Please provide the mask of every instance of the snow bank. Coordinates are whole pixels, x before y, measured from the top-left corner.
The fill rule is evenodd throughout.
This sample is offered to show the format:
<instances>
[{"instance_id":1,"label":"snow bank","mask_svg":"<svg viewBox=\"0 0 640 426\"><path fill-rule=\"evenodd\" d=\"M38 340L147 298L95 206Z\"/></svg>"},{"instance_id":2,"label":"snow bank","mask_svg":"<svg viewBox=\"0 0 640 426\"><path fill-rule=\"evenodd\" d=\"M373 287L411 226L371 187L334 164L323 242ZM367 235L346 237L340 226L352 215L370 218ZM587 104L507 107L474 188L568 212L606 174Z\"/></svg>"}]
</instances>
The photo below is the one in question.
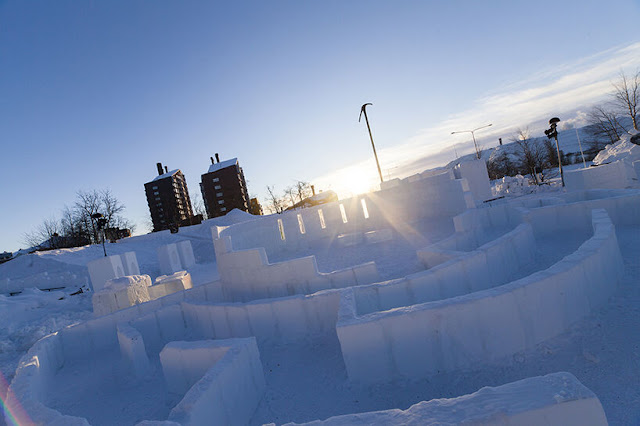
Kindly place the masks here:
<instances>
[{"instance_id":1,"label":"snow bank","mask_svg":"<svg viewBox=\"0 0 640 426\"><path fill-rule=\"evenodd\" d=\"M593 159L593 164L599 165L616 162L617 161L622 160L629 163L633 163L635 161L640 160L640 146L635 144L630 141L632 135L628 134L622 136L620 140L614 144L606 145L605 149L599 152L597 156Z\"/></svg>"},{"instance_id":2,"label":"snow bank","mask_svg":"<svg viewBox=\"0 0 640 426\"><path fill-rule=\"evenodd\" d=\"M613 224L604 210L594 210L593 216L594 235L576 251L548 269L499 287L445 300L359 316L357 310L356 289L342 290L337 331L349 379L358 382L388 381L398 377L415 378L494 362L531 347L566 330L571 324L589 314L591 309L604 303L615 289L615 285L624 270Z\"/></svg>"},{"instance_id":3,"label":"snow bank","mask_svg":"<svg viewBox=\"0 0 640 426\"><path fill-rule=\"evenodd\" d=\"M514 195L520 195L527 194L533 192L533 188L529 184L529 180L521 175L517 174L519 175L513 176L505 176L497 181L494 187L495 196Z\"/></svg>"},{"instance_id":4,"label":"snow bank","mask_svg":"<svg viewBox=\"0 0 640 426\"><path fill-rule=\"evenodd\" d=\"M472 394L450 399L437 399L418 403L405 410L398 409L345 415L330 418L324 421L315 421L303 424L308 425L392 425L463 424L486 425L494 424L515 425L600 425L607 425L607 420L601 404L596 395L583 385L571 373L561 372L539 377L530 378L496 387L485 387Z\"/></svg>"},{"instance_id":5,"label":"snow bank","mask_svg":"<svg viewBox=\"0 0 640 426\"><path fill-rule=\"evenodd\" d=\"M246 301L259 299L289 296L295 294L308 294L325 289L338 288L374 282L378 280L378 274L374 261L364 264L329 273L322 273L318 272L315 256L310 256L272 264L269 263L264 248L237 251L233 251L231 237L218 238L214 242L218 270L226 300L233 301Z\"/></svg>"},{"instance_id":6,"label":"snow bank","mask_svg":"<svg viewBox=\"0 0 640 426\"><path fill-rule=\"evenodd\" d=\"M0 294L12 294L21 292L25 289L30 288L36 288L42 290L58 289L68 287L80 287L88 283L86 274L80 273L75 273L71 271L61 271L57 272L43 272L20 278L6 278L0 279Z\"/></svg>"},{"instance_id":7,"label":"snow bank","mask_svg":"<svg viewBox=\"0 0 640 426\"><path fill-rule=\"evenodd\" d=\"M170 391L181 393L187 391L185 396L171 412L167 420L182 424L247 424L251 418L261 399L265 388L265 384L259 352L254 338L211 341L173 342L167 344L160 354L163 371Z\"/></svg>"}]
</instances>

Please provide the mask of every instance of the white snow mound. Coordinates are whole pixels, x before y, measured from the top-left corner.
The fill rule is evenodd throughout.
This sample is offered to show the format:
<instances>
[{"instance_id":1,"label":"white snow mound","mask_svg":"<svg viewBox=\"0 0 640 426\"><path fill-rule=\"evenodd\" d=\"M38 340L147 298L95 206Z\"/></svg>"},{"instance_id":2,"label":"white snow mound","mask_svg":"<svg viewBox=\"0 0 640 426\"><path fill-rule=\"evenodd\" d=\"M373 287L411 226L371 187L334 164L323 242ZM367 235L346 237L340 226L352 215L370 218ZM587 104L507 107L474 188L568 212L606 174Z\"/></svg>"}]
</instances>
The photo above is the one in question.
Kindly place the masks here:
<instances>
[{"instance_id":1,"label":"white snow mound","mask_svg":"<svg viewBox=\"0 0 640 426\"><path fill-rule=\"evenodd\" d=\"M640 146L630 142L631 137L637 133L634 129L633 134L628 134L621 137L620 141L606 146L593 160L593 164L598 165L610 163L620 160L624 160L625 162L632 163L635 161L640 160Z\"/></svg>"}]
</instances>

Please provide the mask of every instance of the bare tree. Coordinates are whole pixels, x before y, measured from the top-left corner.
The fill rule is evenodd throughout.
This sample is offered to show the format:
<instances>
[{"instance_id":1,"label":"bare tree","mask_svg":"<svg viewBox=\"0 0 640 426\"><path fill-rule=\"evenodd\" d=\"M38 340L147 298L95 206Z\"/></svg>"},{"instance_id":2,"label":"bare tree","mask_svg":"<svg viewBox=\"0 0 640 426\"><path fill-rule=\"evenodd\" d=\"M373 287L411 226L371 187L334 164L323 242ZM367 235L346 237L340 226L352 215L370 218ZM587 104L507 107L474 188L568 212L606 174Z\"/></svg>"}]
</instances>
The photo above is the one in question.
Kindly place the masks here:
<instances>
[{"instance_id":1,"label":"bare tree","mask_svg":"<svg viewBox=\"0 0 640 426\"><path fill-rule=\"evenodd\" d=\"M607 143L615 143L620 139L621 135L627 132L627 129L622 125L615 112L606 108L606 107L599 105L592 108L589 112L587 118L589 125L589 130L591 135L594 139L588 142L592 148L601 149L602 142L603 138Z\"/></svg>"},{"instance_id":2,"label":"bare tree","mask_svg":"<svg viewBox=\"0 0 640 426\"><path fill-rule=\"evenodd\" d=\"M506 152L502 152L502 153L494 157L490 157L487 162L487 167L489 175L491 180L499 179L505 176L513 176L517 174L517 168L509 157Z\"/></svg>"},{"instance_id":3,"label":"bare tree","mask_svg":"<svg viewBox=\"0 0 640 426\"><path fill-rule=\"evenodd\" d=\"M125 206L112 194L110 190L106 189L101 191L99 195L100 207L101 212L107 221L106 227L129 228L130 226L129 222L120 215L125 210Z\"/></svg>"},{"instance_id":4,"label":"bare tree","mask_svg":"<svg viewBox=\"0 0 640 426\"><path fill-rule=\"evenodd\" d=\"M47 248L58 248L58 238L61 231L60 222L52 217L47 219L46 219L32 231L24 234L23 237L23 242L30 247L37 247L47 243Z\"/></svg>"},{"instance_id":5,"label":"bare tree","mask_svg":"<svg viewBox=\"0 0 640 426\"><path fill-rule=\"evenodd\" d=\"M311 186L309 182L303 181L297 181L295 184L295 189L296 195L298 199L298 202L302 202L304 199L309 197L312 195Z\"/></svg>"},{"instance_id":6,"label":"bare tree","mask_svg":"<svg viewBox=\"0 0 640 426\"><path fill-rule=\"evenodd\" d=\"M80 224L85 230L89 231L90 239L93 243L98 243L100 240L95 221L92 216L100 212L101 200L100 192L96 191L87 192L82 190L77 192L74 207Z\"/></svg>"},{"instance_id":7,"label":"bare tree","mask_svg":"<svg viewBox=\"0 0 640 426\"><path fill-rule=\"evenodd\" d=\"M296 194L296 189L294 186L290 186L284 189L284 198L288 198L291 202L291 206L290 207L296 204L295 198Z\"/></svg>"},{"instance_id":8,"label":"bare tree","mask_svg":"<svg viewBox=\"0 0 640 426\"><path fill-rule=\"evenodd\" d=\"M194 197L190 197L193 199L192 200L193 211L195 215L202 215L203 219L208 219L208 217L202 196L198 193L196 193Z\"/></svg>"},{"instance_id":9,"label":"bare tree","mask_svg":"<svg viewBox=\"0 0 640 426\"><path fill-rule=\"evenodd\" d=\"M279 214L284 211L284 202L281 197L278 196L274 191L274 186L267 186L267 190L268 194L267 199L265 204L267 208L271 213L275 213Z\"/></svg>"},{"instance_id":10,"label":"bare tree","mask_svg":"<svg viewBox=\"0 0 640 426\"><path fill-rule=\"evenodd\" d=\"M640 100L640 69L638 69L633 76L628 76L622 71L620 72L618 80L612 84L614 89L613 94L613 103L618 111L623 114L630 117L634 129L638 131L637 117Z\"/></svg>"},{"instance_id":11,"label":"bare tree","mask_svg":"<svg viewBox=\"0 0 640 426\"><path fill-rule=\"evenodd\" d=\"M530 132L528 128L518 128L511 140L516 143L520 149L521 153L521 166L525 174L529 174L532 176L533 180L536 185L540 183L538 180L537 171L543 171L546 161L546 157L535 139L531 138Z\"/></svg>"},{"instance_id":12,"label":"bare tree","mask_svg":"<svg viewBox=\"0 0 640 426\"><path fill-rule=\"evenodd\" d=\"M72 247L101 242L101 238L95 222L92 216L97 213L101 213L106 220L106 228L123 228L133 231L134 227L127 219L122 216L125 206L108 190L77 191L76 199L72 207L64 206L60 221L53 218L45 220L32 231L24 235L23 240L30 246L40 246L43 242L48 241L57 248Z\"/></svg>"}]
</instances>

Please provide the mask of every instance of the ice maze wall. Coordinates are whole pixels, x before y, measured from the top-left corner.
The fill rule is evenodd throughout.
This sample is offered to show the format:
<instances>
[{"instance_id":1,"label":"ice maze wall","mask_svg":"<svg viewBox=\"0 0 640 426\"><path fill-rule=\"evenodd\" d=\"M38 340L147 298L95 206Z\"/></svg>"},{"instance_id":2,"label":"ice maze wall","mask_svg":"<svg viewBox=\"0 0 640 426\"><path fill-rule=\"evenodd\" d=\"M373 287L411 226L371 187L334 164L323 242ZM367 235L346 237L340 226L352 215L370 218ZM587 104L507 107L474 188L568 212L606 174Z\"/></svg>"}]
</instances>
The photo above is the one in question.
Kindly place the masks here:
<instances>
[{"instance_id":1,"label":"ice maze wall","mask_svg":"<svg viewBox=\"0 0 640 426\"><path fill-rule=\"evenodd\" d=\"M475 205L467 183L464 179L454 179L453 172L449 171L435 176L420 177L412 181L407 180L394 182L386 189L341 201L265 217L260 220L240 223L219 231L219 237L231 236L234 248L240 250L262 247L268 256L331 244L339 235L352 234L364 235L366 232L392 228L399 224L441 218L450 218Z\"/></svg>"},{"instance_id":2,"label":"ice maze wall","mask_svg":"<svg viewBox=\"0 0 640 426\"><path fill-rule=\"evenodd\" d=\"M214 241L217 263L225 299L231 301L245 301L268 298L283 297L296 294L308 294L327 289L359 285L379 281L378 273L374 261L329 273L319 273L315 256L308 256L287 261L269 264L264 248L234 251L230 237L222 237Z\"/></svg>"},{"instance_id":3,"label":"ice maze wall","mask_svg":"<svg viewBox=\"0 0 640 426\"><path fill-rule=\"evenodd\" d=\"M471 251L446 250L435 247L431 247L418 252L418 258L428 258L429 269L405 277L401 279L376 284L356 286L351 289L354 295L357 314L362 315L374 312L450 298L498 286L509 282L520 269L535 261L535 242L531 225L522 223L512 231Z\"/></svg>"},{"instance_id":4,"label":"ice maze wall","mask_svg":"<svg viewBox=\"0 0 640 426\"><path fill-rule=\"evenodd\" d=\"M310 426L334 426L350 424L367 425L381 425L436 424L440 425L461 424L488 425L500 424L505 425L562 425L577 424L585 426L604 426L608 424L603 408L596 395L583 385L570 373L563 372L530 378L496 387L485 387L472 394L450 399L439 399L417 403L406 410L395 409L375 412L352 414L333 417L323 421L314 421L303 424ZM293 422L285 426L294 426Z\"/></svg>"},{"instance_id":5,"label":"ice maze wall","mask_svg":"<svg viewBox=\"0 0 640 426\"><path fill-rule=\"evenodd\" d=\"M624 270L613 224L604 210L595 210L593 214L593 236L576 251L548 269L498 287L448 299L363 315L358 315L355 289L348 289L342 292L337 330L347 371L350 379L357 382L383 382L399 377L425 377L440 372L457 370L496 362L561 333L596 307L602 305L614 291L616 283Z\"/></svg>"},{"instance_id":6,"label":"ice maze wall","mask_svg":"<svg viewBox=\"0 0 640 426\"><path fill-rule=\"evenodd\" d=\"M638 183L638 177L634 168L633 164L623 160L619 160L614 162L597 166L593 166L585 169L579 169L566 172L564 176L566 187L569 191L584 190L594 188L611 189L626 188Z\"/></svg>"},{"instance_id":7,"label":"ice maze wall","mask_svg":"<svg viewBox=\"0 0 640 426\"><path fill-rule=\"evenodd\" d=\"M164 347L160 355L163 370L169 389L185 396L170 412L168 420L180 424L204 425L209 424L247 424L263 396L265 385L262 366L255 338L213 340L189 342L171 342Z\"/></svg>"},{"instance_id":8,"label":"ice maze wall","mask_svg":"<svg viewBox=\"0 0 640 426\"><path fill-rule=\"evenodd\" d=\"M116 353L132 374L144 375L146 360L155 359L166 345L174 341L246 338L255 337L257 344L272 341L285 343L317 338L337 332L349 378L355 382L386 381L404 377L424 377L436 372L492 363L556 335L606 301L613 290L622 267L613 224L640 224L640 192L584 191L549 198L544 205L539 201L519 201L508 206L500 204L466 213L455 218L456 230L468 254L483 246L491 236L473 231L480 226L505 230L496 241L505 245L511 236L528 236L528 223L536 234L568 226L583 230L588 224L593 235L576 251L548 269L510 283L478 291L466 289L464 295L418 304L401 290L388 297L381 294L377 302L369 304L363 293L369 285L326 290L311 294L257 300L246 303L225 303L221 282L215 282L176 293L64 329L38 341L22 359L8 393L7 403L11 410L22 410L35 422L49 424L88 424L86 420L61 414L43 404L51 382L65 363L104 358L104 353ZM554 209L566 209L561 215L570 214L578 218L568 225L559 217L550 225L542 218ZM388 310L387 301L394 299L395 309Z\"/></svg>"}]
</instances>

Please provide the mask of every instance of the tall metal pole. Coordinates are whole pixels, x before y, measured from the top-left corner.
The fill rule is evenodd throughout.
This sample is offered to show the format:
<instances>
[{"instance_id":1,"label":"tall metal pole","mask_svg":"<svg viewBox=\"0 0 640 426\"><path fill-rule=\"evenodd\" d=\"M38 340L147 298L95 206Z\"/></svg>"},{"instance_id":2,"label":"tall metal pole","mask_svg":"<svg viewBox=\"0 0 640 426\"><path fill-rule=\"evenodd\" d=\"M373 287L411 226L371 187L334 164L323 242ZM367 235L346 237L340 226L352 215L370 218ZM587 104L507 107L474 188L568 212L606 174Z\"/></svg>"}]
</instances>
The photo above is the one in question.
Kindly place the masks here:
<instances>
[{"instance_id":1,"label":"tall metal pole","mask_svg":"<svg viewBox=\"0 0 640 426\"><path fill-rule=\"evenodd\" d=\"M371 131L366 110L366 106L369 105L373 105L370 103L366 103L362 105L360 114L359 121L360 122L362 114L364 113L365 119L367 126L372 146L377 167L380 179L380 182L383 183L384 182L376 150Z\"/></svg>"},{"instance_id":2,"label":"tall metal pole","mask_svg":"<svg viewBox=\"0 0 640 426\"><path fill-rule=\"evenodd\" d=\"M474 132L481 129L492 126L492 124L487 124L489 125L479 127L472 130L468 130L458 131L451 132L452 136L453 134L462 133L471 133L472 135L473 140L477 159L480 159L480 152L477 145Z\"/></svg>"},{"instance_id":3,"label":"tall metal pole","mask_svg":"<svg viewBox=\"0 0 640 426\"><path fill-rule=\"evenodd\" d=\"M544 131L545 135L550 139L553 137L555 139L560 173L561 174L562 186L565 187L565 184L563 172L561 156L559 146L558 138L557 123L561 121L558 117L554 117L549 120L550 128Z\"/></svg>"},{"instance_id":4,"label":"tall metal pole","mask_svg":"<svg viewBox=\"0 0 640 426\"><path fill-rule=\"evenodd\" d=\"M565 183L564 178L562 164L559 147L558 139L557 134L557 129L554 135L554 136L556 143L558 160L559 164L559 168L561 176L562 186L565 187Z\"/></svg>"},{"instance_id":5,"label":"tall metal pole","mask_svg":"<svg viewBox=\"0 0 640 426\"><path fill-rule=\"evenodd\" d=\"M474 142L475 152L476 150L476 155L477 159L480 159L480 155L477 144L474 133L474 131L471 131L472 137Z\"/></svg>"},{"instance_id":6,"label":"tall metal pole","mask_svg":"<svg viewBox=\"0 0 640 426\"><path fill-rule=\"evenodd\" d=\"M582 158L584 168L587 168L586 163L584 156L583 150L581 144L580 138L578 133L578 129L576 127L575 129L577 138L579 145Z\"/></svg>"}]
</instances>

